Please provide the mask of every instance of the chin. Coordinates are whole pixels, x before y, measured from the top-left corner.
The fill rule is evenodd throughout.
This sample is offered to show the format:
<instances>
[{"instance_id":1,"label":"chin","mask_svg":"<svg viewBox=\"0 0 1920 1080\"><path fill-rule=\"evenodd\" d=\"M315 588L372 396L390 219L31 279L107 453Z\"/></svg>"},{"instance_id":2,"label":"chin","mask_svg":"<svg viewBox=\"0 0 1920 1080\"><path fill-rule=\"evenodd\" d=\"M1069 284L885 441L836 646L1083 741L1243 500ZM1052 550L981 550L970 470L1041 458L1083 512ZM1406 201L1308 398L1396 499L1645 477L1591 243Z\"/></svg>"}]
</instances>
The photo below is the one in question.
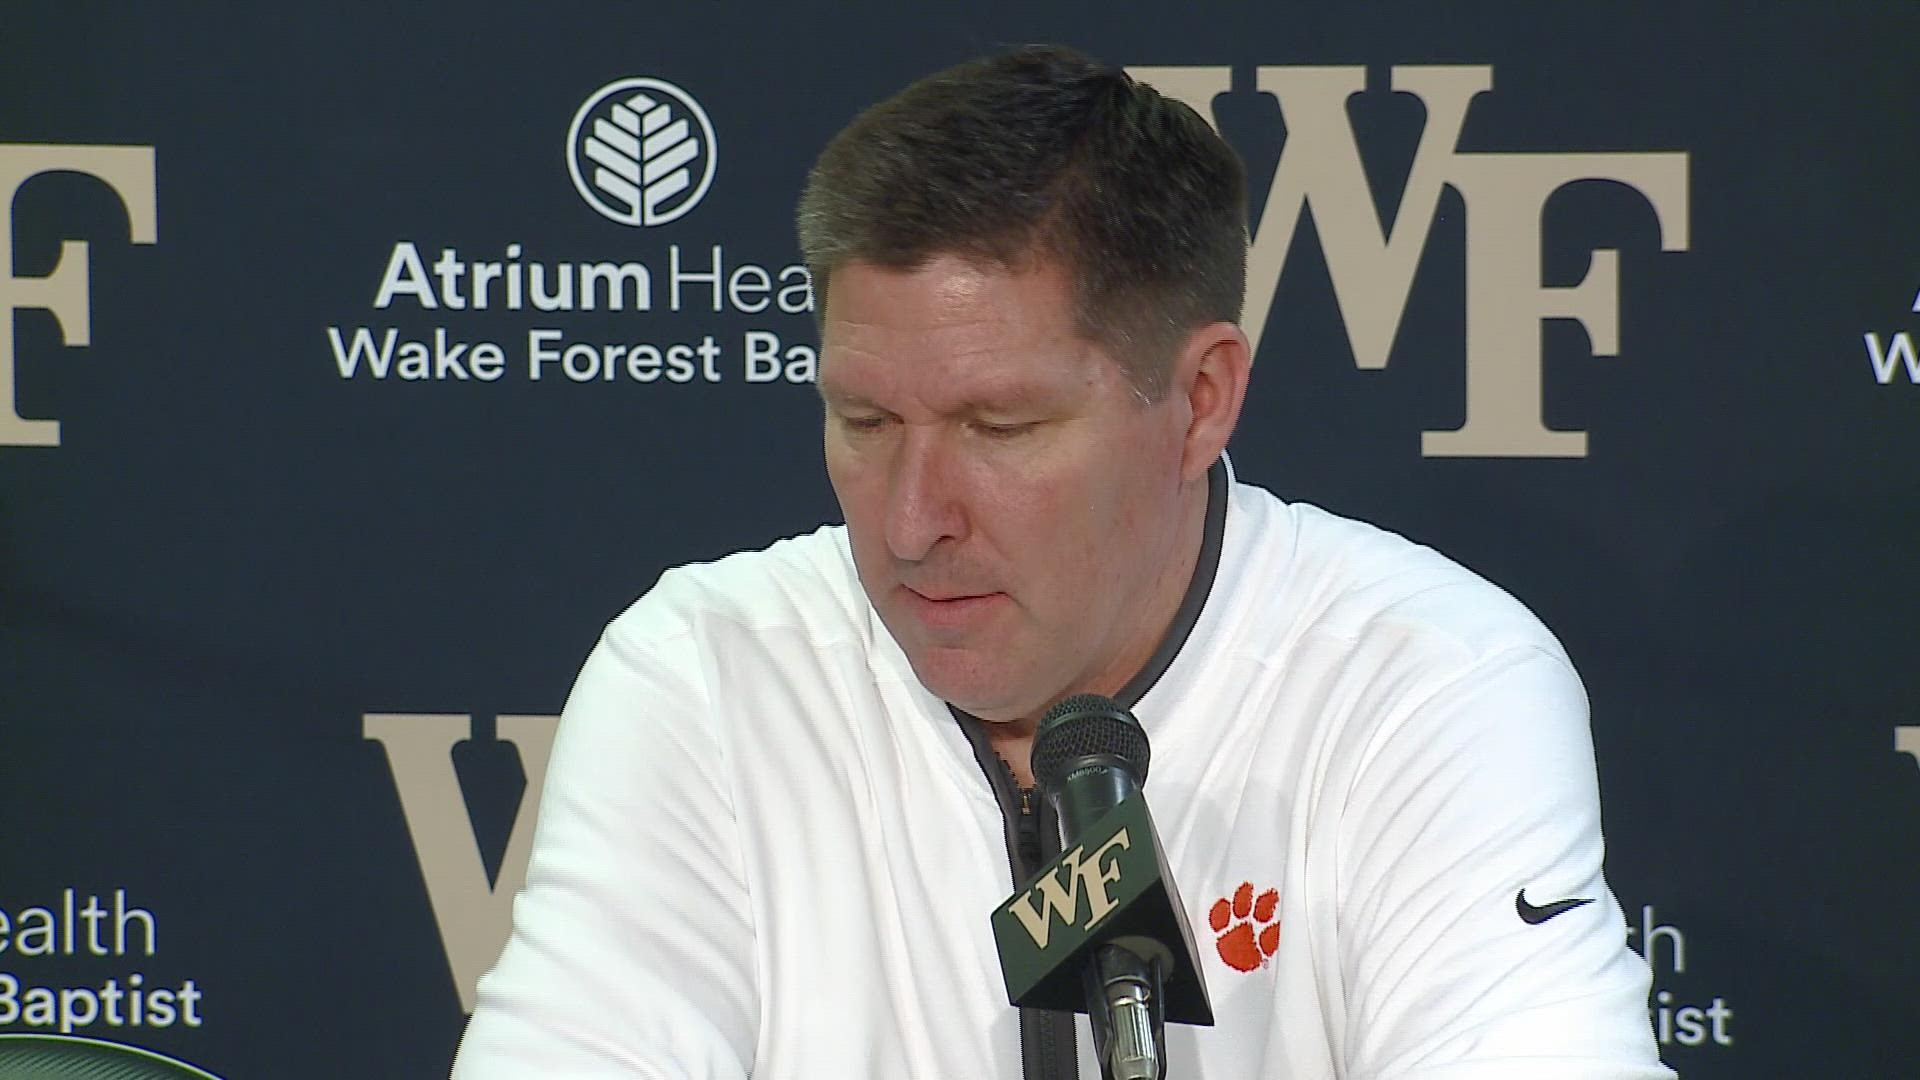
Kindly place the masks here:
<instances>
[{"instance_id":1,"label":"chin","mask_svg":"<svg viewBox=\"0 0 1920 1080\"><path fill-rule=\"evenodd\" d=\"M977 657L960 650L934 648L910 651L909 660L916 676L926 689L951 705L983 719L998 719L1004 716L1012 704L1012 696L1006 692L1010 682L1009 674L983 666Z\"/></svg>"}]
</instances>

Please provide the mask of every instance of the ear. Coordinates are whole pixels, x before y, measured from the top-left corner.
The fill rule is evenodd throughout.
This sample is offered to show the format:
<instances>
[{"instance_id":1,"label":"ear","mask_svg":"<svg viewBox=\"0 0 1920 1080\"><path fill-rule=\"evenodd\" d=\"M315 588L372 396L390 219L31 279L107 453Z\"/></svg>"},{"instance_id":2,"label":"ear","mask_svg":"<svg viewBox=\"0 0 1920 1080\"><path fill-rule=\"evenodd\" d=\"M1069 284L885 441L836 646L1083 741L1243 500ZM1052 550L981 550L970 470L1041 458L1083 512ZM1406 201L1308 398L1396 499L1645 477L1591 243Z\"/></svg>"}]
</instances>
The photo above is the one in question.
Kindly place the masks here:
<instances>
[{"instance_id":1,"label":"ear","mask_svg":"<svg viewBox=\"0 0 1920 1080\"><path fill-rule=\"evenodd\" d=\"M1245 397L1251 362L1251 351L1246 336L1237 325L1227 322L1213 322L1192 331L1174 365L1174 381L1168 392L1183 395L1189 415L1181 467L1183 479L1194 480L1202 477L1224 450L1236 426Z\"/></svg>"}]
</instances>

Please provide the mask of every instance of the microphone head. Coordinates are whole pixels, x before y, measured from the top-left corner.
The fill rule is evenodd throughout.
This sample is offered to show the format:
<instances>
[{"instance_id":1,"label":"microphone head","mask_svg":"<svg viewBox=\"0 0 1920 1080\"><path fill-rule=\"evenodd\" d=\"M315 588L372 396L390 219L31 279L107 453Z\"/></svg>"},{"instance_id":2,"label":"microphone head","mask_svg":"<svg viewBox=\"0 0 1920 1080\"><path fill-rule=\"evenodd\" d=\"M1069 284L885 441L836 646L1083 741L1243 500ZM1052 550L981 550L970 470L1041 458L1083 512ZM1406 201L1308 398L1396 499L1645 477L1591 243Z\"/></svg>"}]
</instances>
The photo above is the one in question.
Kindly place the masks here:
<instances>
[{"instance_id":1,"label":"microphone head","mask_svg":"<svg viewBox=\"0 0 1920 1080\"><path fill-rule=\"evenodd\" d=\"M1069 774L1089 764L1123 767L1132 773L1135 783L1144 785L1151 757L1147 737L1136 719L1118 703L1101 695L1083 694L1066 698L1047 712L1038 726L1031 752L1031 768L1043 792L1059 792Z\"/></svg>"}]
</instances>

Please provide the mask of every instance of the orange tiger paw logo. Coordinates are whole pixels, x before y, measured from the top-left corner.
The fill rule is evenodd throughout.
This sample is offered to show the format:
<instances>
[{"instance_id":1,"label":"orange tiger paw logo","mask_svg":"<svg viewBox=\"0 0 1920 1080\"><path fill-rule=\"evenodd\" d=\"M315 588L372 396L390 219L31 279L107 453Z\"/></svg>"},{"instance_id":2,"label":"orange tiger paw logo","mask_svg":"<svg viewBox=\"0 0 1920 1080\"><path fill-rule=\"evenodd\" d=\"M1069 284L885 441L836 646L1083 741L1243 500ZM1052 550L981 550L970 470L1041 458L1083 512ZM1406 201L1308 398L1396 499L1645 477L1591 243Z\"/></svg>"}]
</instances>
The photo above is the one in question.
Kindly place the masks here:
<instances>
[{"instance_id":1,"label":"orange tiger paw logo","mask_svg":"<svg viewBox=\"0 0 1920 1080\"><path fill-rule=\"evenodd\" d=\"M1253 884L1243 881L1230 899L1223 898L1215 902L1209 913L1209 924L1217 934L1216 946L1222 960L1237 971L1250 972L1264 965L1277 951L1280 938L1280 925L1277 920L1278 892L1271 888L1255 897Z\"/></svg>"}]
</instances>

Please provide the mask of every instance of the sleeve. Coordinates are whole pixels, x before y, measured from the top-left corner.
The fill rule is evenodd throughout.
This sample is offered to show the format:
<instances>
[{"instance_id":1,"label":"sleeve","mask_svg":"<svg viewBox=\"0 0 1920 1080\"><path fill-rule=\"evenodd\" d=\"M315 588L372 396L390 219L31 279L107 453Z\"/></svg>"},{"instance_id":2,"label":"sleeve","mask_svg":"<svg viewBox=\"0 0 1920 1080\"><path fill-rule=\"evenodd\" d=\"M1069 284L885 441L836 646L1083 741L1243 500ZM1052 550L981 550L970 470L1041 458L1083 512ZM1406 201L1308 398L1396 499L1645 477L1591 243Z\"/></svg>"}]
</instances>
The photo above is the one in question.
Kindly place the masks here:
<instances>
[{"instance_id":1,"label":"sleeve","mask_svg":"<svg viewBox=\"0 0 1920 1080\"><path fill-rule=\"evenodd\" d=\"M642 640L620 633L624 618L613 623L587 660L565 707L550 761L524 889L514 902L512 934L495 968L478 985L477 1004L452 1068L453 1080L525 1080L530 1077L745 1078L758 1024L752 925L721 747L710 725L694 640L684 631Z\"/></svg>"},{"instance_id":2,"label":"sleeve","mask_svg":"<svg viewBox=\"0 0 1920 1080\"><path fill-rule=\"evenodd\" d=\"M1647 1011L1650 969L1627 945L1625 921L1602 875L1603 839L1586 698L1577 676L1562 656L1524 646L1485 661L1378 731L1347 795L1340 832L1339 881L1340 976L1346 989L1344 1045L1349 1080L1663 1080L1673 1075L1659 1062Z\"/></svg>"}]
</instances>

